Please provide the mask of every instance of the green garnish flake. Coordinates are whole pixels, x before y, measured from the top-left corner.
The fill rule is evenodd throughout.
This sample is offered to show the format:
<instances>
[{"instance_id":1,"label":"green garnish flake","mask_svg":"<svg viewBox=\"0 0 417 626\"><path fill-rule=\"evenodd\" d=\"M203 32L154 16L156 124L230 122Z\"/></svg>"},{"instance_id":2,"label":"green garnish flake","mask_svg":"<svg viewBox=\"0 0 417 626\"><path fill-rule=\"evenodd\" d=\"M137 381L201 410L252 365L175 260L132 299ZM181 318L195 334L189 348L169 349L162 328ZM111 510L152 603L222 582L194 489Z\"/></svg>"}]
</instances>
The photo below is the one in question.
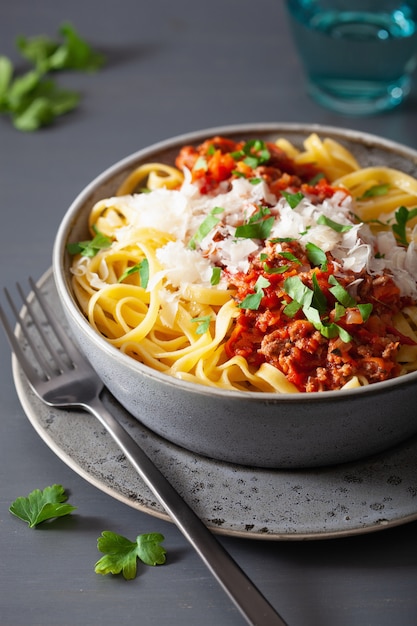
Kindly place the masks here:
<instances>
[{"instance_id":1,"label":"green garnish flake","mask_svg":"<svg viewBox=\"0 0 417 626\"><path fill-rule=\"evenodd\" d=\"M210 323L212 319L211 315L206 315L208 316L204 316L191 319L191 322L199 324L196 330L197 335L201 335L205 333L209 330Z\"/></svg>"},{"instance_id":2,"label":"green garnish flake","mask_svg":"<svg viewBox=\"0 0 417 626\"><path fill-rule=\"evenodd\" d=\"M295 209L298 205L304 198L305 197L303 193L301 192L294 193L290 193L285 191L281 191L282 196L283 196L289 205L291 209Z\"/></svg>"},{"instance_id":3,"label":"green garnish flake","mask_svg":"<svg viewBox=\"0 0 417 626\"><path fill-rule=\"evenodd\" d=\"M196 161L193 167L193 170L198 170L203 169L201 170L207 171L208 169L208 165L207 161L204 156L199 156Z\"/></svg>"},{"instance_id":4,"label":"green garnish flake","mask_svg":"<svg viewBox=\"0 0 417 626\"><path fill-rule=\"evenodd\" d=\"M390 184L377 184L379 185L374 185L367 189L361 196L357 198L358 201L369 198L375 197L382 196L387 194L390 188Z\"/></svg>"},{"instance_id":5,"label":"green garnish flake","mask_svg":"<svg viewBox=\"0 0 417 626\"><path fill-rule=\"evenodd\" d=\"M264 295L264 288L270 286L270 282L266 278L261 275L258 278L254 286L255 292L252 294L248 294L244 299L238 306L242 308L253 310L257 310L259 307L262 299Z\"/></svg>"},{"instance_id":6,"label":"green garnish flake","mask_svg":"<svg viewBox=\"0 0 417 626\"><path fill-rule=\"evenodd\" d=\"M140 263L134 265L134 266L130 267L119 277L118 281L119 283L129 276L135 273L139 273L140 280L140 284L143 289L146 289L148 284L149 278L149 264L148 259L144 258Z\"/></svg>"},{"instance_id":7,"label":"green garnish flake","mask_svg":"<svg viewBox=\"0 0 417 626\"><path fill-rule=\"evenodd\" d=\"M77 507L65 503L68 498L62 485L55 484L47 487L43 490L36 489L30 493L27 497L19 497L10 505L9 510L13 515L26 522L32 528L45 521L53 519L67 515L73 512Z\"/></svg>"},{"instance_id":8,"label":"green garnish flake","mask_svg":"<svg viewBox=\"0 0 417 626\"><path fill-rule=\"evenodd\" d=\"M190 240L188 244L188 248L195 250L197 246L211 231L221 220L216 216L224 212L224 208L220 207L214 207L206 217L200 225L196 232Z\"/></svg>"},{"instance_id":9,"label":"green garnish flake","mask_svg":"<svg viewBox=\"0 0 417 626\"><path fill-rule=\"evenodd\" d=\"M250 140L245 143L242 149L231 153L231 155L236 161L243 160L244 163L253 169L266 162L270 159L270 153L264 141L256 139Z\"/></svg>"},{"instance_id":10,"label":"green garnish flake","mask_svg":"<svg viewBox=\"0 0 417 626\"><path fill-rule=\"evenodd\" d=\"M400 243L405 246L408 246L408 242L406 234L406 226L407 222L417 217L417 208L410 210L405 206L401 206L396 210L395 215L396 222L392 226L392 230L398 241Z\"/></svg>"},{"instance_id":11,"label":"green garnish flake","mask_svg":"<svg viewBox=\"0 0 417 626\"><path fill-rule=\"evenodd\" d=\"M213 286L215 286L219 284L221 276L221 271L222 271L220 267L213 267L212 270L212 274L210 280L210 284Z\"/></svg>"},{"instance_id":12,"label":"green garnish flake","mask_svg":"<svg viewBox=\"0 0 417 626\"><path fill-rule=\"evenodd\" d=\"M279 255L280 256L288 260L300 265L302 264L300 260L293 254L289 252L283 251L282 251L278 253Z\"/></svg>"},{"instance_id":13,"label":"green garnish flake","mask_svg":"<svg viewBox=\"0 0 417 626\"><path fill-rule=\"evenodd\" d=\"M336 302L335 305L335 314L334 316L335 322L339 321L346 313L346 308L338 302Z\"/></svg>"},{"instance_id":14,"label":"green garnish flake","mask_svg":"<svg viewBox=\"0 0 417 626\"><path fill-rule=\"evenodd\" d=\"M373 309L373 307L372 303L365 303L363 304L357 304L357 308L358 308L361 314L363 321L365 322L368 320Z\"/></svg>"},{"instance_id":15,"label":"green garnish flake","mask_svg":"<svg viewBox=\"0 0 417 626\"><path fill-rule=\"evenodd\" d=\"M307 257L312 264L316 266L320 266L323 271L327 271L327 257L325 253L321 248L314 244L310 242L308 242L305 247L306 251Z\"/></svg>"},{"instance_id":16,"label":"green garnish flake","mask_svg":"<svg viewBox=\"0 0 417 626\"><path fill-rule=\"evenodd\" d=\"M292 237L278 237L276 238L269 239L270 243L279 243L290 242L294 241L294 238Z\"/></svg>"},{"instance_id":17,"label":"green garnish flake","mask_svg":"<svg viewBox=\"0 0 417 626\"><path fill-rule=\"evenodd\" d=\"M340 304L341 304L345 307L356 307L357 303L355 300L341 284L337 280L332 274L329 278L329 284L334 285L329 290Z\"/></svg>"},{"instance_id":18,"label":"green garnish flake","mask_svg":"<svg viewBox=\"0 0 417 626\"><path fill-rule=\"evenodd\" d=\"M284 273L288 270L290 266L289 265L285 265L277 267L271 267L264 263L263 266L263 270L268 274L280 274Z\"/></svg>"},{"instance_id":19,"label":"green garnish flake","mask_svg":"<svg viewBox=\"0 0 417 626\"><path fill-rule=\"evenodd\" d=\"M299 306L298 308L305 307L309 307L313 299L314 292L308 287L304 284L300 278L296 276L288 277L284 282L284 290L293 300L297 302ZM287 311L285 309L284 312L288 315Z\"/></svg>"},{"instance_id":20,"label":"green garnish flake","mask_svg":"<svg viewBox=\"0 0 417 626\"><path fill-rule=\"evenodd\" d=\"M267 207L260 207L248 220L245 224L238 226L235 231L235 238L257 239L264 240L268 238L276 218L272 217L265 217L270 214L270 209Z\"/></svg>"},{"instance_id":21,"label":"green garnish flake","mask_svg":"<svg viewBox=\"0 0 417 626\"><path fill-rule=\"evenodd\" d=\"M322 214L318 217L317 222L317 224L325 225L340 233L348 232L354 226L352 225L347 225L338 223L334 221L326 216Z\"/></svg>"},{"instance_id":22,"label":"green garnish flake","mask_svg":"<svg viewBox=\"0 0 417 626\"><path fill-rule=\"evenodd\" d=\"M320 172L319 173L315 175L312 179L310 179L308 183L310 186L314 186L321 180L325 178L325 177L324 173Z\"/></svg>"},{"instance_id":23,"label":"green garnish flake","mask_svg":"<svg viewBox=\"0 0 417 626\"><path fill-rule=\"evenodd\" d=\"M67 244L67 248L68 252L72 255L79 254L86 257L93 257L99 252L104 249L109 248L112 244L112 240L108 237L100 232L94 227L96 233L95 237L91 240L87 240L75 243L71 243Z\"/></svg>"},{"instance_id":24,"label":"green garnish flake","mask_svg":"<svg viewBox=\"0 0 417 626\"><path fill-rule=\"evenodd\" d=\"M312 276L313 289L313 293L312 306L317 309L321 314L325 313L327 306L327 301L326 297L320 287L317 278L315 271Z\"/></svg>"},{"instance_id":25,"label":"green garnish flake","mask_svg":"<svg viewBox=\"0 0 417 626\"><path fill-rule=\"evenodd\" d=\"M313 282L314 290L312 290L303 283L300 278L295 276L287 279L284 283L284 288L287 294L291 297L293 301L286 305L283 312L290 317L293 317L301 308L305 316L322 335L327 338L331 338L339 336L341 340L347 343L352 339L351 335L344 329L335 323L327 323L321 319L320 314L324 312L325 308L324 294L322 294L317 281L315 282L313 276Z\"/></svg>"},{"instance_id":26,"label":"green garnish flake","mask_svg":"<svg viewBox=\"0 0 417 626\"><path fill-rule=\"evenodd\" d=\"M142 534L137 536L134 542L122 536L111 531L103 531L97 542L97 549L104 554L95 565L95 572L102 575L122 573L125 580L130 580L136 578L137 568L137 559L148 565L154 566L164 564L166 560L166 550L160 545L164 538L163 534L157 533Z\"/></svg>"}]
</instances>

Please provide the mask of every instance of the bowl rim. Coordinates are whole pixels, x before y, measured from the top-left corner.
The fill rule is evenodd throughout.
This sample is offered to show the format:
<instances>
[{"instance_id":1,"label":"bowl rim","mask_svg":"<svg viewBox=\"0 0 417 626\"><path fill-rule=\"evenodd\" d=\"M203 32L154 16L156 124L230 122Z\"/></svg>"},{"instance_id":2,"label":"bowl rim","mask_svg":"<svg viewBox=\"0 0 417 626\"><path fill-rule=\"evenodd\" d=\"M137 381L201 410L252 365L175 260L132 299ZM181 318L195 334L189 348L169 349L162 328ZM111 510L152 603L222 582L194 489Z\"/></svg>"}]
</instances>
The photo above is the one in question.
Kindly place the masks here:
<instances>
[{"instance_id":1,"label":"bowl rim","mask_svg":"<svg viewBox=\"0 0 417 626\"><path fill-rule=\"evenodd\" d=\"M99 349L106 355L121 361L128 369L136 371L146 378L155 380L167 387L179 388L189 393L226 398L238 398L242 400L269 403L292 403L333 402L337 399L358 398L409 386L417 382L417 371L391 379L356 388L304 393L281 393L231 390L208 386L171 377L142 363L123 353L95 332L80 310L71 292L65 267L66 249L68 238L84 204L96 188L130 166L156 152L202 141L208 137L219 135L251 134L255 132L270 133L296 133L308 135L312 133L330 136L336 139L358 142L369 148L373 146L390 151L417 164L417 150L381 136L348 128L314 123L279 122L260 122L219 126L188 132L151 144L132 153L112 164L91 180L76 196L65 213L58 227L53 244L52 259L52 271L57 292L65 313L89 339Z\"/></svg>"}]
</instances>

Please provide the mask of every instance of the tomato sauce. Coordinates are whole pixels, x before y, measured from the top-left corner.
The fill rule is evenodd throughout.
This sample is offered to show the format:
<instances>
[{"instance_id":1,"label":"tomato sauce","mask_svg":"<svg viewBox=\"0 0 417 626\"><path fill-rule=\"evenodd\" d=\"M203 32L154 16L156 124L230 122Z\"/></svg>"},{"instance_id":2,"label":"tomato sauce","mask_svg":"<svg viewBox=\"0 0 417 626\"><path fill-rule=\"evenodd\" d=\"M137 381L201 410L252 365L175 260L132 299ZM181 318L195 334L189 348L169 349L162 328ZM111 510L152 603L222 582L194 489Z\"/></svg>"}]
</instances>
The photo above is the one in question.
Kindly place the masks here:
<instances>
[{"instance_id":1,"label":"tomato sauce","mask_svg":"<svg viewBox=\"0 0 417 626\"><path fill-rule=\"evenodd\" d=\"M331 253L327 251L325 263L313 263L297 240L283 241L265 240L262 255L251 257L248 271L227 274L228 283L235 291L235 298L240 311L225 347L228 358L240 354L254 370L264 363L269 363L280 370L301 391L309 392L339 389L355 376L371 383L385 380L399 375L397 356L401 343L415 343L395 329L394 315L410 302L401 296L398 288L389 275L372 276L364 272L340 271ZM298 165L274 144L266 142L238 142L220 137L215 137L196 147L186 145L175 160L178 168L189 168L193 180L204 195L214 193L237 177L262 178L272 193L279 197L284 190L290 187L314 198L317 203L333 196L339 189L331 185L313 164ZM288 285L293 284L289 279L299 279L297 285L306 287L313 300L296 307ZM249 297L257 297L256 304L245 306ZM342 305L337 293L341 293L348 301ZM348 290L355 283L354 296ZM307 315L313 307L315 317Z\"/></svg>"}]
</instances>

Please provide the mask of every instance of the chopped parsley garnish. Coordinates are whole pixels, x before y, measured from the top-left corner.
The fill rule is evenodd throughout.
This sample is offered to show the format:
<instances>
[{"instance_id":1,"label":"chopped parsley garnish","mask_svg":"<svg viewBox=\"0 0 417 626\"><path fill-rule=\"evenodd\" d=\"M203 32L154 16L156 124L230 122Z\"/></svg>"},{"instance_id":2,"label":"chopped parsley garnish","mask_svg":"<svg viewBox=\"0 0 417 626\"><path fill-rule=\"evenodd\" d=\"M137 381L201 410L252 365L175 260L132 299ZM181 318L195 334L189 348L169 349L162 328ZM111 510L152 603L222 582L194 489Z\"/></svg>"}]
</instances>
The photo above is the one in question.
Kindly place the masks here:
<instances>
[{"instance_id":1,"label":"chopped parsley garnish","mask_svg":"<svg viewBox=\"0 0 417 626\"><path fill-rule=\"evenodd\" d=\"M197 170L202 169L206 171L208 170L208 164L206 158L202 156L199 156L195 163L193 167L193 170Z\"/></svg>"},{"instance_id":2,"label":"chopped parsley garnish","mask_svg":"<svg viewBox=\"0 0 417 626\"><path fill-rule=\"evenodd\" d=\"M154 566L164 564L166 560L166 550L160 545L164 538L163 534L157 533L142 534L137 536L134 542L120 535L110 531L103 531L97 542L97 549L104 554L95 565L95 572L102 575L122 573L125 580L130 580L135 578L137 571L137 559L148 565Z\"/></svg>"},{"instance_id":3,"label":"chopped parsley garnish","mask_svg":"<svg viewBox=\"0 0 417 626\"><path fill-rule=\"evenodd\" d=\"M270 282L264 277L261 274L254 285L255 293L247 295L244 299L238 306L241 308L256 310L259 308L262 299L264 295L264 288L270 286Z\"/></svg>"},{"instance_id":4,"label":"chopped parsley garnish","mask_svg":"<svg viewBox=\"0 0 417 626\"><path fill-rule=\"evenodd\" d=\"M263 266L263 270L268 274L280 274L284 273L288 270L290 266L289 265L285 265L277 267L271 267L264 263Z\"/></svg>"},{"instance_id":5,"label":"chopped parsley garnish","mask_svg":"<svg viewBox=\"0 0 417 626\"><path fill-rule=\"evenodd\" d=\"M281 191L282 196L283 196L289 205L291 209L295 209L298 205L304 198L305 197L303 193L301 192L294 193L290 193L285 191Z\"/></svg>"},{"instance_id":6,"label":"chopped parsley garnish","mask_svg":"<svg viewBox=\"0 0 417 626\"><path fill-rule=\"evenodd\" d=\"M327 271L327 257L325 253L321 248L314 244L310 242L308 242L305 247L306 251L307 257L312 264L316 266L320 266L323 271Z\"/></svg>"},{"instance_id":7,"label":"chopped parsley garnish","mask_svg":"<svg viewBox=\"0 0 417 626\"><path fill-rule=\"evenodd\" d=\"M277 243L290 242L294 241L294 238L290 237L276 237L278 238L273 238L269 240L272 243Z\"/></svg>"},{"instance_id":8,"label":"chopped parsley garnish","mask_svg":"<svg viewBox=\"0 0 417 626\"><path fill-rule=\"evenodd\" d=\"M357 304L355 300L349 293L337 280L332 274L329 278L329 284L334 285L329 290L336 299L341 304L345 307L355 307Z\"/></svg>"},{"instance_id":9,"label":"chopped parsley garnish","mask_svg":"<svg viewBox=\"0 0 417 626\"><path fill-rule=\"evenodd\" d=\"M322 314L326 313L327 307L327 300L324 294L319 285L315 271L312 276L313 290L312 306L318 310Z\"/></svg>"},{"instance_id":10,"label":"chopped parsley garnish","mask_svg":"<svg viewBox=\"0 0 417 626\"><path fill-rule=\"evenodd\" d=\"M213 286L218 285L220 281L221 275L221 271L222 271L220 267L213 267L212 270L212 274L210 280L210 284Z\"/></svg>"},{"instance_id":11,"label":"chopped parsley garnish","mask_svg":"<svg viewBox=\"0 0 417 626\"><path fill-rule=\"evenodd\" d=\"M310 179L308 183L310 186L314 186L321 180L325 178L325 177L324 173L320 172L319 173L315 175L312 179Z\"/></svg>"},{"instance_id":12,"label":"chopped parsley garnish","mask_svg":"<svg viewBox=\"0 0 417 626\"><path fill-rule=\"evenodd\" d=\"M379 185L374 185L367 189L361 196L357 198L358 201L369 198L374 197L386 195L388 193L390 186L389 184L377 184Z\"/></svg>"},{"instance_id":13,"label":"chopped parsley garnish","mask_svg":"<svg viewBox=\"0 0 417 626\"><path fill-rule=\"evenodd\" d=\"M284 283L284 290L293 300L285 306L283 312L289 317L294 317L301 308L307 320L311 322L316 329L326 338L333 338L339 336L342 341L348 344L352 339L351 335L342 327L335 323L344 316L348 307L356 307L360 312L364 323L369 317L372 310L372 304L368 303L362 304L357 304L347 291L337 280L332 274L329 278L329 282L332 286L329 290L337 300L335 304L335 322L329 322L325 319L320 318L327 312L327 301L325 296L318 283L316 274L312 275L313 290L306 286L299 277L293 276L286 279Z\"/></svg>"},{"instance_id":14,"label":"chopped parsley garnish","mask_svg":"<svg viewBox=\"0 0 417 626\"><path fill-rule=\"evenodd\" d=\"M235 233L235 238L259 239L264 240L268 238L273 226L275 219L273 216L265 218L270 214L270 209L267 207L260 207L258 211L251 216L246 223L237 227Z\"/></svg>"},{"instance_id":15,"label":"chopped parsley garnish","mask_svg":"<svg viewBox=\"0 0 417 626\"><path fill-rule=\"evenodd\" d=\"M224 208L218 207L214 207L206 217L200 225L196 232L190 240L187 246L191 249L196 249L198 243L200 243L211 231L221 220L216 216L224 212Z\"/></svg>"},{"instance_id":16,"label":"chopped parsley garnish","mask_svg":"<svg viewBox=\"0 0 417 626\"><path fill-rule=\"evenodd\" d=\"M397 239L399 243L405 246L408 246L408 242L406 232L406 226L407 222L417 217L417 208L410 210L404 206L400 206L395 213L396 223L392 225L392 230Z\"/></svg>"},{"instance_id":17,"label":"chopped parsley garnish","mask_svg":"<svg viewBox=\"0 0 417 626\"><path fill-rule=\"evenodd\" d=\"M256 139L246 142L241 150L237 151L231 153L231 156L237 161L243 160L244 163L253 169L266 162L270 159L270 153L264 141Z\"/></svg>"},{"instance_id":18,"label":"chopped parsley garnish","mask_svg":"<svg viewBox=\"0 0 417 626\"><path fill-rule=\"evenodd\" d=\"M340 233L347 232L354 226L352 225L347 225L338 223L332 220L326 216L322 214L318 217L317 222L317 224L325 225Z\"/></svg>"},{"instance_id":19,"label":"chopped parsley garnish","mask_svg":"<svg viewBox=\"0 0 417 626\"><path fill-rule=\"evenodd\" d=\"M149 264L148 259L144 258L140 263L134 265L134 266L130 267L119 277L118 281L119 283L129 276L135 273L139 273L140 280L140 284L143 289L146 289L148 284L149 278Z\"/></svg>"},{"instance_id":20,"label":"chopped parsley garnish","mask_svg":"<svg viewBox=\"0 0 417 626\"><path fill-rule=\"evenodd\" d=\"M371 313L373 309L373 307L372 303L364 303L362 304L357 304L357 307L361 313L362 319L365 323L368 320Z\"/></svg>"},{"instance_id":21,"label":"chopped parsley garnish","mask_svg":"<svg viewBox=\"0 0 417 626\"><path fill-rule=\"evenodd\" d=\"M293 276L286 279L284 283L284 289L287 294L296 302L298 306L297 311L301 308L310 306L313 298L314 292L308 287L304 284L300 278L296 276ZM286 306L283 312L288 316L287 308ZM296 307L292 306L291 311Z\"/></svg>"},{"instance_id":22,"label":"chopped parsley garnish","mask_svg":"<svg viewBox=\"0 0 417 626\"><path fill-rule=\"evenodd\" d=\"M280 251L278 254L282 257L297 264L301 265L301 262L293 253L284 251Z\"/></svg>"},{"instance_id":23,"label":"chopped parsley garnish","mask_svg":"<svg viewBox=\"0 0 417 626\"><path fill-rule=\"evenodd\" d=\"M38 489L33 490L27 497L19 497L10 505L9 510L13 515L26 522L32 528L45 521L64 516L73 512L77 507L67 504L67 496L62 485L56 484L47 487L42 491Z\"/></svg>"},{"instance_id":24,"label":"chopped parsley garnish","mask_svg":"<svg viewBox=\"0 0 417 626\"><path fill-rule=\"evenodd\" d=\"M71 243L67 244L67 249L69 253L73 255L78 254L87 257L93 257L99 252L104 249L109 248L112 244L112 240L108 237L98 231L96 227L92 227L96 233L95 237L91 240L87 240L75 243Z\"/></svg>"},{"instance_id":25,"label":"chopped parsley garnish","mask_svg":"<svg viewBox=\"0 0 417 626\"><path fill-rule=\"evenodd\" d=\"M208 331L212 318L211 315L206 315L208 316L204 316L191 319L191 322L199 324L198 325L196 331L197 335L201 335Z\"/></svg>"}]
</instances>

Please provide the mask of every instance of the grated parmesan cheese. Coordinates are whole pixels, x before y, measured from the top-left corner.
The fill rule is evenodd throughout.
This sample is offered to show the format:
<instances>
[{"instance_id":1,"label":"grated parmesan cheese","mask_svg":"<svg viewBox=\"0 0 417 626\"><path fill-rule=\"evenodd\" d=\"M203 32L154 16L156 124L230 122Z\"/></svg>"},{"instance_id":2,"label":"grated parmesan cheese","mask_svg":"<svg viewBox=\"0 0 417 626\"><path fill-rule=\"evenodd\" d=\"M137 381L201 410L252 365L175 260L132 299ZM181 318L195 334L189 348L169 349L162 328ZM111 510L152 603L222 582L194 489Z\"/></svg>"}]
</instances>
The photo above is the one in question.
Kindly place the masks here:
<instances>
[{"instance_id":1,"label":"grated parmesan cheese","mask_svg":"<svg viewBox=\"0 0 417 626\"><path fill-rule=\"evenodd\" d=\"M267 203L275 220L269 238L294 238L304 246L311 242L326 252L331 252L340 267L340 271L351 270L358 273L364 269L375 275L387 271L393 278L403 295L417 299L416 277L417 273L417 246L412 242L407 248L397 245L393 232L380 232L374 235L366 224L353 224L351 216L354 212L353 200L349 194L339 191L318 205L305 196L293 210L284 197L278 199L270 193L264 181L254 184L243 178L232 180L231 190L212 196L202 195L185 170L185 179L180 190L157 189L148 194L139 194L109 199L108 206L122 206L130 224L117 229L117 241L121 246L134 241L136 232L141 228L150 228L169 233L175 239L158 250L157 257L162 269L149 283L148 290L152 289L164 275L168 283L181 291L188 284L194 283L209 287L213 265L225 266L231 274L248 270L251 257L261 252L263 241L235 237L236 227L244 223L259 210L259 206ZM218 206L224 211L216 214L219 221L199 242L196 249L189 249L188 244L206 217ZM351 226L346 232L339 232L325 224L316 223L322 215L339 224ZM105 277L96 275L93 281L98 284ZM217 288L225 288L225 283L221 280Z\"/></svg>"}]
</instances>

